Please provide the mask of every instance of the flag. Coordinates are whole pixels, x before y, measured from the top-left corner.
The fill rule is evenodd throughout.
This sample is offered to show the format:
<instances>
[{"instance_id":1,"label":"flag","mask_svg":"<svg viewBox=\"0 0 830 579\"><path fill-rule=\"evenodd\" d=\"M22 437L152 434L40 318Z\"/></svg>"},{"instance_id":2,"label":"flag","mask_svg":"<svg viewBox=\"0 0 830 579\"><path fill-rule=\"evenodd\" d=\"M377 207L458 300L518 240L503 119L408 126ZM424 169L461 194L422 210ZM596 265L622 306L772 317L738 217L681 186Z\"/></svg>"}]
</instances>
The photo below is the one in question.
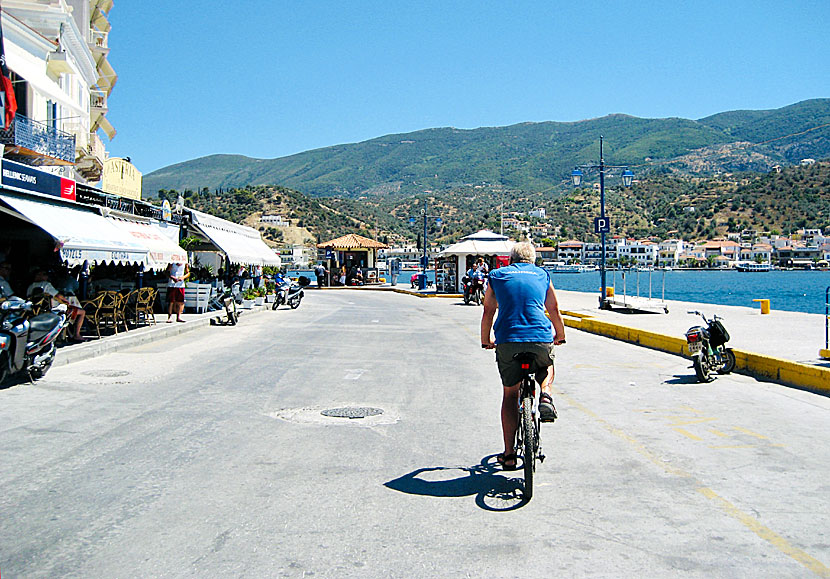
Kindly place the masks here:
<instances>
[{"instance_id":1,"label":"flag","mask_svg":"<svg viewBox=\"0 0 830 579\"><path fill-rule=\"evenodd\" d=\"M2 26L0 24L0 74L3 76L0 80L0 98L2 98L2 102L4 114L3 118L4 122L3 127L4 129L9 127L14 119L17 109L17 105L13 86L10 78L10 74L7 67L2 30Z\"/></svg>"}]
</instances>

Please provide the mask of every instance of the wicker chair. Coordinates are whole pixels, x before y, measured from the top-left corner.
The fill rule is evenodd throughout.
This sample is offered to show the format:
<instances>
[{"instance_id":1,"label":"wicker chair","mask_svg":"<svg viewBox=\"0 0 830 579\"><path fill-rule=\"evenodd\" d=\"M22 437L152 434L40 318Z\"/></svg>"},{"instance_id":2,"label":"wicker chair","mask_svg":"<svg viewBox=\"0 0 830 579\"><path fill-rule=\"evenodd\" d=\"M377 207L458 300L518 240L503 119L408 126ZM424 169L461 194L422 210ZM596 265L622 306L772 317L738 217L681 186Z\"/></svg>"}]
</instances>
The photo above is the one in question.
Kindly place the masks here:
<instances>
[{"instance_id":1,"label":"wicker chair","mask_svg":"<svg viewBox=\"0 0 830 579\"><path fill-rule=\"evenodd\" d=\"M102 337L100 332L102 324L106 329L111 322L115 333L118 334L118 324L123 324L125 331L128 331L126 320L125 307L125 296L115 291L101 291L94 298L84 303L84 307L87 312L87 317L95 326L98 337Z\"/></svg>"},{"instance_id":2,"label":"wicker chair","mask_svg":"<svg viewBox=\"0 0 830 579\"><path fill-rule=\"evenodd\" d=\"M151 324L156 324L154 313L154 306L157 290L151 287L145 287L134 291L136 295L133 304L128 303L128 311L133 322L137 327L140 323Z\"/></svg>"}]
</instances>

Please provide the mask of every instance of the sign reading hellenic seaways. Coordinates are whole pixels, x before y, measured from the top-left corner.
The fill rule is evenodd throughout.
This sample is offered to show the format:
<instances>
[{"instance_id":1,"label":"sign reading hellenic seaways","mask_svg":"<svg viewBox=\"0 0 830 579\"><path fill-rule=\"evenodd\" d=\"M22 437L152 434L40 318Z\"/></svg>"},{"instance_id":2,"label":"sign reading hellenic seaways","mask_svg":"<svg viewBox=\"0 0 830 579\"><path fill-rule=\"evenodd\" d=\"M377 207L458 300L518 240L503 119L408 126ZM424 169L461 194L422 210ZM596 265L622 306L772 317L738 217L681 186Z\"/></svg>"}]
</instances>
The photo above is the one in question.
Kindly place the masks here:
<instances>
[{"instance_id":1,"label":"sign reading hellenic seaways","mask_svg":"<svg viewBox=\"0 0 830 579\"><path fill-rule=\"evenodd\" d=\"M102 188L105 192L123 197L140 200L141 196L142 174L130 163L124 159L120 158L110 158L104 162L102 182Z\"/></svg>"}]
</instances>

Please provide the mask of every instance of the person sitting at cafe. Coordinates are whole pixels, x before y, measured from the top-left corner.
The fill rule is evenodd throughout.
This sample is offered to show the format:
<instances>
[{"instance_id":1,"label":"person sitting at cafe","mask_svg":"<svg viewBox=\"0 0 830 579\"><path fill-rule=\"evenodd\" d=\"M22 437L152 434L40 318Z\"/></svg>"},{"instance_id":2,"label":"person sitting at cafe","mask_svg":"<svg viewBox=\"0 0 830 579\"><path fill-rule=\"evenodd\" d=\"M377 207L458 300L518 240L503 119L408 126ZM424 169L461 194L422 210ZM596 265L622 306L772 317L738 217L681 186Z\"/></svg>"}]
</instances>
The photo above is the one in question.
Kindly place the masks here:
<instances>
[{"instance_id":1,"label":"person sitting at cafe","mask_svg":"<svg viewBox=\"0 0 830 579\"><path fill-rule=\"evenodd\" d=\"M13 291L8 281L11 270L10 264L4 261L5 262L0 263L0 301L7 299L13 295Z\"/></svg>"},{"instance_id":2,"label":"person sitting at cafe","mask_svg":"<svg viewBox=\"0 0 830 579\"><path fill-rule=\"evenodd\" d=\"M43 269L37 269L34 274L34 280L27 290L27 296L31 297L38 292L47 295L51 298L51 307L54 308L61 304L67 305L67 313L70 320L75 325L74 332L74 336L69 340L78 343L87 341L81 335L81 330L85 317L85 311L74 296L68 297L55 288L49 281L48 273Z\"/></svg>"}]
</instances>

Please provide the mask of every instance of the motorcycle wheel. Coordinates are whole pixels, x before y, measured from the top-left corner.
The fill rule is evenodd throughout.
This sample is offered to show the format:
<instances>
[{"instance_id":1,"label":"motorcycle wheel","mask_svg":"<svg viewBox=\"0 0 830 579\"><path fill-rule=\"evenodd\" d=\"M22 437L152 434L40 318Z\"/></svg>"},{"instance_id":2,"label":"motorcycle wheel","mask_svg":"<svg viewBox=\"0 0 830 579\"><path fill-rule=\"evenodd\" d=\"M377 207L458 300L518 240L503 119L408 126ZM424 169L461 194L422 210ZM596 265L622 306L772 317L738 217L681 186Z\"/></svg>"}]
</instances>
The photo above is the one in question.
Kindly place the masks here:
<instances>
[{"instance_id":1,"label":"motorcycle wheel","mask_svg":"<svg viewBox=\"0 0 830 579\"><path fill-rule=\"evenodd\" d=\"M720 374L727 374L731 373L734 369L736 364L736 358L733 352L730 348L724 348L722 354L723 365L716 371Z\"/></svg>"},{"instance_id":2,"label":"motorcycle wheel","mask_svg":"<svg viewBox=\"0 0 830 579\"><path fill-rule=\"evenodd\" d=\"M288 305L289 305L291 309L295 309L299 307L301 302L302 297L301 296L297 296L290 299L289 298Z\"/></svg>"},{"instance_id":3,"label":"motorcycle wheel","mask_svg":"<svg viewBox=\"0 0 830 579\"><path fill-rule=\"evenodd\" d=\"M42 378L48 371L51 367L55 358L56 350L56 345L53 343L50 351L48 355L48 359L39 367L33 368L30 372L32 379L37 380Z\"/></svg>"},{"instance_id":4,"label":"motorcycle wheel","mask_svg":"<svg viewBox=\"0 0 830 579\"><path fill-rule=\"evenodd\" d=\"M272 310L277 310L279 304L278 299L277 300L276 298L272 304Z\"/></svg>"},{"instance_id":5,"label":"motorcycle wheel","mask_svg":"<svg viewBox=\"0 0 830 579\"><path fill-rule=\"evenodd\" d=\"M693 363L695 371L698 381L704 383L712 381L710 374L709 368L702 355L698 355L693 358Z\"/></svg>"}]
</instances>

